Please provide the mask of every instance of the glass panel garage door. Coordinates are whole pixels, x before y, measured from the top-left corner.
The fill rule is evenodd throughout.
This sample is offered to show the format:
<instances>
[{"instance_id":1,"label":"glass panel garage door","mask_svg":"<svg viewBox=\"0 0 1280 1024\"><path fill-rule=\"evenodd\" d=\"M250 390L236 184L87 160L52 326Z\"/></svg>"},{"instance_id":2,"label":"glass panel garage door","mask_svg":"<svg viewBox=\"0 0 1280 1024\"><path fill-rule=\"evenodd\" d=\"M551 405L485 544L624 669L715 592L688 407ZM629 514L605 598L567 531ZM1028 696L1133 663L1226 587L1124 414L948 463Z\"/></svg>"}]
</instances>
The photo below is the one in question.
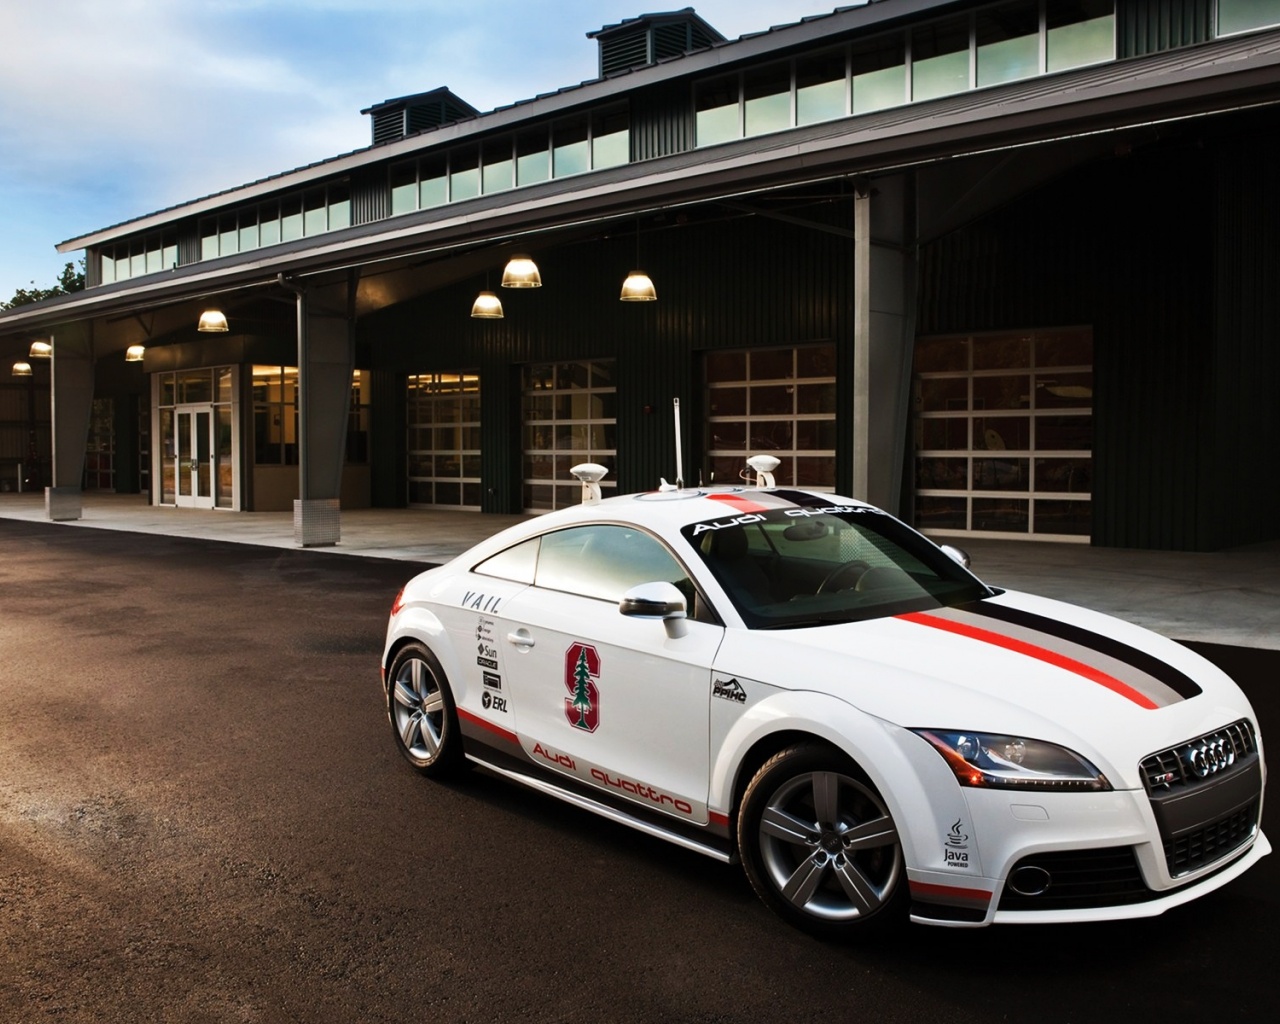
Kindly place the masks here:
<instances>
[{"instance_id":1,"label":"glass panel garage door","mask_svg":"<svg viewBox=\"0 0 1280 1024\"><path fill-rule=\"evenodd\" d=\"M836 444L836 354L834 344L780 349L711 352L706 355L707 450L714 483L739 484L749 456L766 454L782 460L774 473L777 484L830 491L835 490Z\"/></svg>"},{"instance_id":2,"label":"glass panel garage door","mask_svg":"<svg viewBox=\"0 0 1280 1024\"><path fill-rule=\"evenodd\" d=\"M607 360L527 365L523 371L522 404L523 442L523 506L526 511L547 511L581 502L581 484L570 475L570 467L587 461L607 466L610 474L600 483L606 496L616 491L616 400L615 361Z\"/></svg>"},{"instance_id":3,"label":"glass panel garage door","mask_svg":"<svg viewBox=\"0 0 1280 1024\"><path fill-rule=\"evenodd\" d=\"M407 398L408 458L408 502L411 507L442 507L479 510L481 501L480 451L480 380L478 375L467 373L436 373L409 376Z\"/></svg>"},{"instance_id":4,"label":"glass panel garage door","mask_svg":"<svg viewBox=\"0 0 1280 1024\"><path fill-rule=\"evenodd\" d=\"M916 342L914 388L914 454L916 525L926 533L945 536L965 533L1087 542L1091 531L1092 417L1093 381L1091 332L1090 328L922 338Z\"/></svg>"}]
</instances>

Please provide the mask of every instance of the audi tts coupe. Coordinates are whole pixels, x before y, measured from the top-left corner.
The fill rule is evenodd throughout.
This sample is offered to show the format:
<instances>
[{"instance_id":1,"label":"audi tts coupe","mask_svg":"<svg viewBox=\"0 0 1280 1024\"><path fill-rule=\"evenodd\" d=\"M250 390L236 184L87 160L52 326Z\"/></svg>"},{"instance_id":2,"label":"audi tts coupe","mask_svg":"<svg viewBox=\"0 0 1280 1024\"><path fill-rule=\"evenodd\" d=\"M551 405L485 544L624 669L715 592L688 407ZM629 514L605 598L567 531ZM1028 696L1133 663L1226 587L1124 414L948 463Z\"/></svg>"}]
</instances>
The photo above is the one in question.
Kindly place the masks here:
<instances>
[{"instance_id":1,"label":"audi tts coupe","mask_svg":"<svg viewBox=\"0 0 1280 1024\"><path fill-rule=\"evenodd\" d=\"M795 488L677 488L590 501L518 524L408 583L393 604L382 663L383 687L395 744L415 769L436 777L473 764L607 818L727 862L740 861L761 900L790 923L827 938L858 934L898 919L956 927L1011 922L1074 922L1154 916L1230 883L1271 850L1259 827L1266 771L1258 722L1245 696L1222 671L1174 641L1090 610L986 585L966 568L961 552L940 547L882 511L855 500Z\"/></svg>"}]
</instances>

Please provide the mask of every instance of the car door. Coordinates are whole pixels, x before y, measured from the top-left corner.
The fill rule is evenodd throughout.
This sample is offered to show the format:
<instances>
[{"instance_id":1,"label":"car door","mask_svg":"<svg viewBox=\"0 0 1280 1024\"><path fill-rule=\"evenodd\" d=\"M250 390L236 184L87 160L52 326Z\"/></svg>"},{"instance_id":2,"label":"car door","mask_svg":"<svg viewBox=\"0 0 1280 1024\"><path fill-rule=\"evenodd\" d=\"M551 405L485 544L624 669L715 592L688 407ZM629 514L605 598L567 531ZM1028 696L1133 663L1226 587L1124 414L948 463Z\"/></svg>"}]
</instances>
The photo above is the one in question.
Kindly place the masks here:
<instances>
[{"instance_id":1,"label":"car door","mask_svg":"<svg viewBox=\"0 0 1280 1024\"><path fill-rule=\"evenodd\" d=\"M693 588L682 566L658 539L633 527L594 525L558 531L542 537L535 584L503 605L500 639L520 743L526 755L543 767L572 776L603 793L700 825L707 822L709 708L712 664L725 630L717 624L688 620L686 635L672 639L661 621L623 616L617 608L623 592L640 582L671 581L691 597Z\"/></svg>"}]
</instances>

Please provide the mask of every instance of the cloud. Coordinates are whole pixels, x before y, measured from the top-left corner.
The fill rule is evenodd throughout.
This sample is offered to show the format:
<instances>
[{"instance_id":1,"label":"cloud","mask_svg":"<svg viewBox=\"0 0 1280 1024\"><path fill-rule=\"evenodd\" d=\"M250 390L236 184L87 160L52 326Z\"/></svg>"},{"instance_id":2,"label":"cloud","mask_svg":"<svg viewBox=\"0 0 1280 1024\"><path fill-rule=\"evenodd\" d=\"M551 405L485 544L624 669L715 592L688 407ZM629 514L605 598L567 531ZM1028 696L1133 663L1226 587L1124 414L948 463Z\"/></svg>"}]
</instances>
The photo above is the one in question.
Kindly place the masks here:
<instances>
[{"instance_id":1,"label":"cloud","mask_svg":"<svg viewBox=\"0 0 1280 1024\"><path fill-rule=\"evenodd\" d=\"M483 111L579 83L597 74L597 48L585 33L653 8L638 0L532 0L517 6L502 0L257 0L42 0L2 5L0 18L6 58L0 62L0 200L13 212L0 259L0 294L10 294L6 269L43 229L46 245L367 145L370 126L359 110L382 100L445 85ZM730 38L832 8L798 0L690 0L706 20Z\"/></svg>"}]
</instances>

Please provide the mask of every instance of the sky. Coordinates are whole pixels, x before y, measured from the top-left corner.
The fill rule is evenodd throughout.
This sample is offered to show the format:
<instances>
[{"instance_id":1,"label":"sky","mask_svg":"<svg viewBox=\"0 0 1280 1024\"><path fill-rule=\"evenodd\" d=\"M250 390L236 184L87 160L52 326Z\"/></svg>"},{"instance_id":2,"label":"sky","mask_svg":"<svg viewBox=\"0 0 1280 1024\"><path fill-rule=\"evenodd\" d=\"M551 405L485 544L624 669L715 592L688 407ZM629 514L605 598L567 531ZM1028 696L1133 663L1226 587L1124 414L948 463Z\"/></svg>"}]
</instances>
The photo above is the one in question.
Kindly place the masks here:
<instances>
[{"instance_id":1,"label":"sky","mask_svg":"<svg viewBox=\"0 0 1280 1024\"><path fill-rule=\"evenodd\" d=\"M835 9L833 0L542 0L38 0L0 0L0 298L4 302L20 287L52 287L66 262L83 253L58 254L56 244L157 210L369 145L369 117L359 112L379 101L445 86L482 112L597 77L598 47L585 33L639 14L690 7L729 40Z\"/></svg>"}]
</instances>

